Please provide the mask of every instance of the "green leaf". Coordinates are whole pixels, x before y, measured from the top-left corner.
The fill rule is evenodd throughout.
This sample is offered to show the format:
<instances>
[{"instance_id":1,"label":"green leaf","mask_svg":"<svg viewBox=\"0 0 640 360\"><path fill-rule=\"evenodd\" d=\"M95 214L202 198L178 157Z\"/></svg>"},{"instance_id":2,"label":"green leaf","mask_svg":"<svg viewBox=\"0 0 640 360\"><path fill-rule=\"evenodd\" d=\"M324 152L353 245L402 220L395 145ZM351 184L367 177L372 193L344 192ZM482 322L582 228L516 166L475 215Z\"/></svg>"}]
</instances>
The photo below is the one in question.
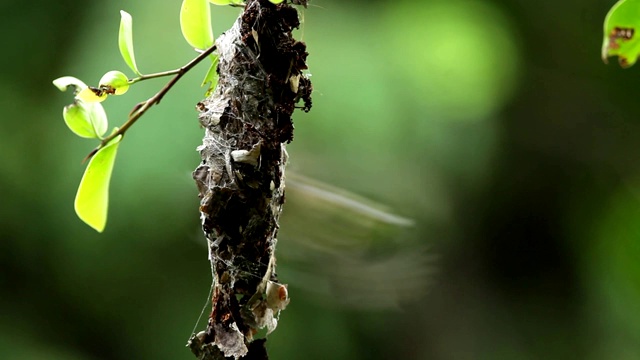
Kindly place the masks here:
<instances>
[{"instance_id":1,"label":"green leaf","mask_svg":"<svg viewBox=\"0 0 640 360\"><path fill-rule=\"evenodd\" d=\"M211 93L217 84L218 78L217 68L219 59L219 55L212 55L210 56L212 63L207 72L204 79L201 85L203 87L209 83L210 84L207 89L205 96L208 97Z\"/></svg>"},{"instance_id":2,"label":"green leaf","mask_svg":"<svg viewBox=\"0 0 640 360\"><path fill-rule=\"evenodd\" d=\"M271 2L275 4L279 4L283 2L283 0L268 0Z\"/></svg>"},{"instance_id":3,"label":"green leaf","mask_svg":"<svg viewBox=\"0 0 640 360\"><path fill-rule=\"evenodd\" d=\"M76 213L80 219L97 231L102 232L106 225L108 206L108 201L109 185L113 167L118 147L123 136L118 136L97 152L90 161L81 180L75 200L74 206Z\"/></svg>"},{"instance_id":4,"label":"green leaf","mask_svg":"<svg viewBox=\"0 0 640 360\"><path fill-rule=\"evenodd\" d=\"M101 102L107 99L108 94L100 89L91 87L87 87L76 93L76 98L86 103L90 103Z\"/></svg>"},{"instance_id":5,"label":"green leaf","mask_svg":"<svg viewBox=\"0 0 640 360\"><path fill-rule=\"evenodd\" d=\"M210 8L206 0L183 0L180 13L180 22L182 33L186 41L193 47L197 49L205 49L210 47L214 44L214 39L211 24L211 19Z\"/></svg>"},{"instance_id":6,"label":"green leaf","mask_svg":"<svg viewBox=\"0 0 640 360\"><path fill-rule=\"evenodd\" d=\"M134 54L132 34L132 19L131 15L126 12L121 10L121 19L118 39L119 47L122 56L127 65L138 75L142 75L141 74L137 67Z\"/></svg>"},{"instance_id":7,"label":"green leaf","mask_svg":"<svg viewBox=\"0 0 640 360\"><path fill-rule=\"evenodd\" d=\"M66 91L70 85L75 87L75 93L76 93L85 88L87 88L86 84L80 80L74 77L70 76L64 76L53 80L53 84L61 91Z\"/></svg>"},{"instance_id":8,"label":"green leaf","mask_svg":"<svg viewBox=\"0 0 640 360\"><path fill-rule=\"evenodd\" d=\"M80 137L89 138L98 138L103 135L107 127L107 121L106 114L103 107L99 104L90 104L77 100L71 104L64 107L63 112L63 118L70 130Z\"/></svg>"},{"instance_id":9,"label":"green leaf","mask_svg":"<svg viewBox=\"0 0 640 360\"><path fill-rule=\"evenodd\" d=\"M106 132L108 128L108 118L103 106L99 103L89 103L91 104L86 104L89 116L89 120L93 127L97 135L101 138Z\"/></svg>"},{"instance_id":10,"label":"green leaf","mask_svg":"<svg viewBox=\"0 0 640 360\"><path fill-rule=\"evenodd\" d=\"M101 89L107 89L107 93L117 95L121 95L127 92L130 85L128 78L123 72L113 70L106 73L100 80L99 85Z\"/></svg>"},{"instance_id":11,"label":"green leaf","mask_svg":"<svg viewBox=\"0 0 640 360\"><path fill-rule=\"evenodd\" d=\"M608 57L617 56L620 64L624 68L632 66L637 60L640 53L640 0L620 0L611 9L607 15L604 22L604 36L602 48L602 59L606 64Z\"/></svg>"}]
</instances>

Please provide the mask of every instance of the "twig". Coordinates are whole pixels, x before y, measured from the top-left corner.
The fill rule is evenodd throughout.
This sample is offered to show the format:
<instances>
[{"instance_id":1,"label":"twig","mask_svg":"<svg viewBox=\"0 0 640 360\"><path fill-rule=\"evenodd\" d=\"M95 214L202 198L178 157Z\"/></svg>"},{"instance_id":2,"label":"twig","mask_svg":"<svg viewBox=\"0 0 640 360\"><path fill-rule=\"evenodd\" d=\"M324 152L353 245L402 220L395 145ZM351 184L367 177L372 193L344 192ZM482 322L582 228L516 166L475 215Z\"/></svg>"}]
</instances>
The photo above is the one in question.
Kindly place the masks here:
<instances>
[{"instance_id":1,"label":"twig","mask_svg":"<svg viewBox=\"0 0 640 360\"><path fill-rule=\"evenodd\" d=\"M214 44L195 58L181 68L169 71L141 76L130 80L131 84L143 80L176 74L160 91L147 100L136 105L131 112L128 120L116 131L102 140L99 146L90 153L86 158L88 160L99 150L108 144L113 139L120 135L124 135L129 128L152 106L160 103L165 94L179 81L181 77L216 50L216 45Z\"/></svg>"},{"instance_id":2,"label":"twig","mask_svg":"<svg viewBox=\"0 0 640 360\"><path fill-rule=\"evenodd\" d=\"M181 70L181 68L177 69L156 73L143 75L139 75L141 76L134 78L128 80L129 84L133 84L140 81L156 78L178 74Z\"/></svg>"}]
</instances>

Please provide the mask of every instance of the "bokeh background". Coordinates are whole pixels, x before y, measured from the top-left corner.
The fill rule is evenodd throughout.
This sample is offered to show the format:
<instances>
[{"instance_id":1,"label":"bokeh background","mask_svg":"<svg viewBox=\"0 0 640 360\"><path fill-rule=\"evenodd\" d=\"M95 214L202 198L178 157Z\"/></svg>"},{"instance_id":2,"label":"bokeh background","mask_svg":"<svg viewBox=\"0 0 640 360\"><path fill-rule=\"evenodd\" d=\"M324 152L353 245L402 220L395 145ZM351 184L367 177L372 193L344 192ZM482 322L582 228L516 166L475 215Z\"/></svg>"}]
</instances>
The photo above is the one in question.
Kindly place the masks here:
<instances>
[{"instance_id":1,"label":"bokeh background","mask_svg":"<svg viewBox=\"0 0 640 360\"><path fill-rule=\"evenodd\" d=\"M356 1L316 0L303 13L305 26L297 33L308 45L310 70L315 89L312 113L296 115L296 139L289 148L292 171L362 195L415 222L412 227L394 227L363 219L367 215L322 203L323 196L290 195L278 246L280 279L288 283L292 301L268 342L272 359L639 359L640 355L640 138L639 67L624 70L600 60L602 22L613 0L434 0ZM133 14L137 64L146 73L177 68L195 55L179 34L179 1L36 1L2 3L0 14L3 46L0 81L0 347L1 359L192 359L185 345L206 300L211 277L198 219L196 190L190 174L200 159L195 150L202 136L194 106L204 95L199 83L207 66L198 67L132 128L119 150L111 186L110 216L106 231L99 235L75 217L72 200L83 171L81 160L96 144L72 135L60 116L72 94L59 92L50 82L58 76L73 75L93 84L108 70L127 70L116 48L120 8ZM132 106L154 94L165 81L156 80L134 86L128 94L105 103L112 125L121 124ZM215 34L229 27L239 10L215 7Z\"/></svg>"}]
</instances>

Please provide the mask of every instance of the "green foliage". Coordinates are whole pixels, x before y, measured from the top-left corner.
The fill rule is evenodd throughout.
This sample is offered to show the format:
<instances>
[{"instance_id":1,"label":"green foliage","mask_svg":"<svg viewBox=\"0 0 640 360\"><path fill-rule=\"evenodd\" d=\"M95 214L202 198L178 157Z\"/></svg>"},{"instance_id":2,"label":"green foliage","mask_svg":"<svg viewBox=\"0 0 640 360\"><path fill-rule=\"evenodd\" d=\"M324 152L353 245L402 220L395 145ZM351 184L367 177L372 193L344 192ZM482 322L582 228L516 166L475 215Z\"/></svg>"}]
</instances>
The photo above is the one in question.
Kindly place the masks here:
<instances>
[{"instance_id":1,"label":"green foliage","mask_svg":"<svg viewBox=\"0 0 640 360\"><path fill-rule=\"evenodd\" d=\"M205 96L209 96L213 90L218 80L218 76L217 69L219 57L215 55L210 56L212 63L209 68L201 85L203 87L209 84Z\"/></svg>"},{"instance_id":2,"label":"green foliage","mask_svg":"<svg viewBox=\"0 0 640 360\"><path fill-rule=\"evenodd\" d=\"M61 91L66 91L70 85L74 87L74 93L77 93L79 90L88 87L85 83L78 79L74 77L70 76L64 76L53 80L53 84Z\"/></svg>"},{"instance_id":3,"label":"green foliage","mask_svg":"<svg viewBox=\"0 0 640 360\"><path fill-rule=\"evenodd\" d=\"M206 0L183 0L180 13L180 22L182 33L187 42L193 47L197 49L206 49L213 45L214 41L213 33L211 27L211 19L210 8Z\"/></svg>"},{"instance_id":4,"label":"green foliage","mask_svg":"<svg viewBox=\"0 0 640 360\"><path fill-rule=\"evenodd\" d=\"M131 83L127 76L120 71L114 70L104 74L100 80L97 88L91 87L75 77L67 76L56 79L52 83L62 91L73 85L75 97L73 103L64 107L63 116L65 122L72 132L80 137L101 139L108 129L108 121L106 113L100 102L105 100L108 95L120 95L126 93ZM102 232L106 225L108 205L109 184L116 154L122 135L116 134L117 128L112 132L116 136L110 140L106 139L89 155L90 159L79 186L74 204L75 211L79 218L97 231ZM121 19L118 38L120 52L125 62L136 74L141 75L137 68L133 51L132 32L132 17L127 13L121 10Z\"/></svg>"},{"instance_id":5,"label":"green foliage","mask_svg":"<svg viewBox=\"0 0 640 360\"><path fill-rule=\"evenodd\" d=\"M74 204L75 211L79 218L97 231L102 232L105 227L107 219L109 184L118 147L122 138L121 134L115 138L97 152L91 159L87 167L80 183Z\"/></svg>"},{"instance_id":6,"label":"green foliage","mask_svg":"<svg viewBox=\"0 0 640 360\"><path fill-rule=\"evenodd\" d=\"M66 76L53 80L54 85L62 91L66 91L69 86L73 86L75 89L76 98L73 103L64 107L63 112L63 118L70 130L80 137L89 138L100 138L107 130L108 126L108 122L106 114L101 104L84 101L80 95L87 91L92 93L89 87L80 80L74 77Z\"/></svg>"},{"instance_id":7,"label":"green foliage","mask_svg":"<svg viewBox=\"0 0 640 360\"><path fill-rule=\"evenodd\" d=\"M133 46L132 23L132 19L131 15L126 12L121 10L121 19L119 31L118 41L120 52L125 62L132 70L132 71L138 75L141 75L137 67L135 59Z\"/></svg>"},{"instance_id":8,"label":"green foliage","mask_svg":"<svg viewBox=\"0 0 640 360\"><path fill-rule=\"evenodd\" d=\"M62 91L66 91L71 85L74 89L74 101L63 108L63 119L73 133L84 138L95 138L103 141L89 155L90 160L80 184L75 201L75 210L80 219L99 232L103 231L106 223L108 204L108 188L117 149L123 134L150 106L157 104L162 97L172 86L172 81L155 96L144 102L139 103L131 112L129 118L120 130L114 129L110 136L103 138L108 129L107 115L100 103L110 95L121 95L126 93L131 85L143 80L172 75L180 76L206 57L211 58L212 62L201 86L209 85L207 95L211 92L217 81L216 71L218 59L217 55L212 55L214 39L211 27L211 18L209 5L206 0L184 0L181 8L180 19L183 35L189 44L199 50L209 48L190 63L179 69L152 74L144 75L139 72L135 59L133 47L132 16L122 10L118 38L119 50L125 62L139 77L130 80L122 71L113 70L103 74L98 87L91 87L75 77L65 76L54 80L53 84Z\"/></svg>"},{"instance_id":9,"label":"green foliage","mask_svg":"<svg viewBox=\"0 0 640 360\"><path fill-rule=\"evenodd\" d=\"M212 31L211 17L209 5L206 0L183 0L181 8L180 17L181 30L184 38L190 46L200 50L208 48L214 45L214 37ZM212 62L204 78L201 86L205 86L209 83L205 96L210 95L217 82L217 73L218 55L210 55ZM217 5L227 5L240 3L240 1L210 1Z\"/></svg>"},{"instance_id":10,"label":"green foliage","mask_svg":"<svg viewBox=\"0 0 640 360\"><path fill-rule=\"evenodd\" d=\"M602 48L602 57L603 61L607 62L608 57L617 56L620 65L625 68L633 65L637 60L640 55L640 43L639 39L640 35L638 32L640 23L640 0L620 0L611 8L604 21L604 36Z\"/></svg>"},{"instance_id":11,"label":"green foliage","mask_svg":"<svg viewBox=\"0 0 640 360\"><path fill-rule=\"evenodd\" d=\"M76 98L82 101L87 103L91 103L102 102L107 98L108 94L105 92L100 90L99 88L88 87L81 90L76 94Z\"/></svg>"},{"instance_id":12,"label":"green foliage","mask_svg":"<svg viewBox=\"0 0 640 360\"><path fill-rule=\"evenodd\" d=\"M98 103L86 103L83 101L78 99L71 104L64 107L63 112L63 117L70 130L80 137L89 138L101 138L106 131L108 126L107 116L102 106Z\"/></svg>"},{"instance_id":13,"label":"green foliage","mask_svg":"<svg viewBox=\"0 0 640 360\"><path fill-rule=\"evenodd\" d=\"M99 83L101 89L105 89L105 92L109 93L113 93L115 95L121 95L127 92L130 86L129 81L126 75L119 71L109 71L102 77Z\"/></svg>"}]
</instances>

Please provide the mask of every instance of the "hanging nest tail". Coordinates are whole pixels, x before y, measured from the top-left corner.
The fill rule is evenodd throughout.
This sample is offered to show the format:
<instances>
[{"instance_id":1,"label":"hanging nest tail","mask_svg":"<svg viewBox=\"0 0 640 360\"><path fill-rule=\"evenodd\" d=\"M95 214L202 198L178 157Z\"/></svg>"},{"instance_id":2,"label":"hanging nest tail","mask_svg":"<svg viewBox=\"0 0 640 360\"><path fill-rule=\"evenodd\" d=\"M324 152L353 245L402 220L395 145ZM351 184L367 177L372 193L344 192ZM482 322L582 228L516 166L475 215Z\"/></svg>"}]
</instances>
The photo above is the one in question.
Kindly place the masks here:
<instances>
[{"instance_id":1,"label":"hanging nest tail","mask_svg":"<svg viewBox=\"0 0 640 360\"><path fill-rule=\"evenodd\" d=\"M257 330L266 327L269 332L275 329L279 313L289 302L286 287L279 282L276 275L275 249L279 219L285 199L284 171L287 158L285 144L293 140L293 126L291 115L297 106L308 112L311 106L312 82L301 72L306 69L306 45L292 38L292 30L299 26L297 10L286 3L275 5L267 0L248 0L243 12L231 28L217 39L216 43L219 54L218 83L213 94L198 105L199 119L205 130L203 143L198 149L203 160L193 174L199 190L202 227L207 240L213 276L212 309L206 330L192 337L188 345L199 359L245 358L266 359L264 340L252 341ZM293 2L306 6L306 0Z\"/></svg>"}]
</instances>

